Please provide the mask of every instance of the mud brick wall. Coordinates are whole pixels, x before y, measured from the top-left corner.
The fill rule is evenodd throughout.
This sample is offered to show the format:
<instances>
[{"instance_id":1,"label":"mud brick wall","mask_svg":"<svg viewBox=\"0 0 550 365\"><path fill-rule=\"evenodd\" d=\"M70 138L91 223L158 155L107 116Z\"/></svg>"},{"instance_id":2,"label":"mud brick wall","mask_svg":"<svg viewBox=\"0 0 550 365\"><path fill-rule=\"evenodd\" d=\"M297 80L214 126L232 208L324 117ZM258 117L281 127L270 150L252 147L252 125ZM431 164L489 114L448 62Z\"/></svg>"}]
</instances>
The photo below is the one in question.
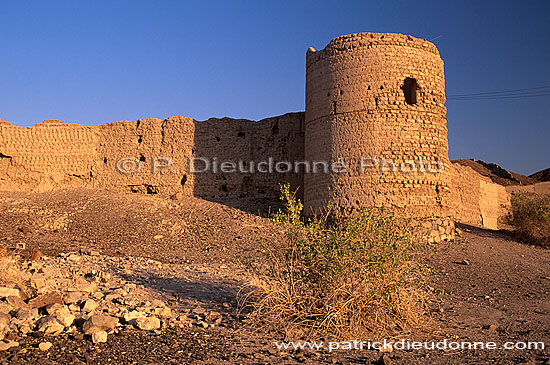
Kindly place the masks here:
<instances>
[{"instance_id":1,"label":"mud brick wall","mask_svg":"<svg viewBox=\"0 0 550 365\"><path fill-rule=\"evenodd\" d=\"M358 33L335 38L322 50L316 51L311 48L307 51L306 90L305 154L306 160L336 161L342 159L357 167L361 158L383 158L390 162L416 161L439 162L445 167L441 173L433 174L412 173L381 174L377 168L363 171L353 167L349 173L306 175L304 197L306 210L320 211L329 201L342 206L352 206L360 203L372 206L396 207L411 217L448 216L449 167L446 119L444 72L443 63L435 46L429 42L400 34ZM415 83L414 92L416 101L406 99L406 83L412 79Z\"/></svg>"},{"instance_id":2,"label":"mud brick wall","mask_svg":"<svg viewBox=\"0 0 550 365\"><path fill-rule=\"evenodd\" d=\"M78 186L93 188L99 187L123 191L144 190L173 192L181 190L180 181L186 170L186 157L190 156L193 142L194 121L189 118L173 117L164 121L159 119L146 119L135 121L124 121L91 127L57 121L46 121L29 128L13 126L6 122L0 124L0 154L4 156L0 161L0 188L4 190L45 191L63 187ZM150 163L152 158L161 156L171 157L174 163L170 168L161 170L156 174L151 173ZM122 159L133 159L136 169L130 169L132 173L121 173L116 164Z\"/></svg>"},{"instance_id":3,"label":"mud brick wall","mask_svg":"<svg viewBox=\"0 0 550 365\"><path fill-rule=\"evenodd\" d=\"M531 185L522 186L520 185L516 185L506 186L506 191L510 194L521 192L522 193L530 193L539 194L550 195L550 182L541 182Z\"/></svg>"},{"instance_id":4,"label":"mud brick wall","mask_svg":"<svg viewBox=\"0 0 550 365\"><path fill-rule=\"evenodd\" d=\"M245 173L224 172L220 171L199 173L195 174L194 195L205 198L211 198L217 200L234 197L275 200L280 196L279 184L289 182L294 189L303 188L303 173L273 173L249 172L257 170L257 164L272 159L273 164L284 161L292 163L303 160L304 132L303 128L304 113L290 113L281 116L265 119L256 123L247 120L219 119L214 118L203 122L197 122L195 131L194 156L198 158L205 158L211 160L215 156L218 163L225 161L232 161L236 163L242 163ZM201 162L197 162L197 168L204 166Z\"/></svg>"},{"instance_id":5,"label":"mud brick wall","mask_svg":"<svg viewBox=\"0 0 550 365\"><path fill-rule=\"evenodd\" d=\"M155 193L172 194L180 192L184 195L191 195L193 190L193 179L188 176L188 161L192 154L195 123L193 119L181 117L172 117L165 120L155 119L141 119L137 121L124 121L106 124L99 126L101 139L97 149L96 173L93 180L94 186L117 190L155 194ZM127 167L120 161L127 161Z\"/></svg>"},{"instance_id":6,"label":"mud brick wall","mask_svg":"<svg viewBox=\"0 0 550 365\"><path fill-rule=\"evenodd\" d=\"M84 181L88 181L93 173L95 154L95 149L99 144L99 134L97 128L68 124L57 121L47 120L31 128L16 127L4 121L0 122L0 188L7 190L28 190L43 191L62 186L80 185Z\"/></svg>"},{"instance_id":7,"label":"mud brick wall","mask_svg":"<svg viewBox=\"0 0 550 365\"><path fill-rule=\"evenodd\" d=\"M499 219L504 213L502 205L508 203L506 200L507 196L505 187L499 185L481 178L480 183L480 202L479 202L481 217L481 226L493 229L498 229L499 225Z\"/></svg>"},{"instance_id":8,"label":"mud brick wall","mask_svg":"<svg viewBox=\"0 0 550 365\"><path fill-rule=\"evenodd\" d=\"M451 167L452 175L457 178L451 180L451 196L450 200L451 208L457 220L463 223L481 226L482 221L481 220L481 214L479 206L480 196L480 179L483 177L472 169L464 167L454 163Z\"/></svg>"},{"instance_id":9,"label":"mud brick wall","mask_svg":"<svg viewBox=\"0 0 550 365\"><path fill-rule=\"evenodd\" d=\"M270 156L274 161L290 161L303 160L303 113L292 113L256 122L247 120L213 119L203 122L197 122L190 118L172 117L165 120L157 119L141 119L137 121L123 121L91 127L55 121L46 121L31 127L16 127L4 121L0 122L0 190L45 191L67 187L103 188L112 190L151 194L180 194L188 196L194 195L209 199L223 200L227 198L260 197L275 200L279 195L278 183L289 182L295 188L303 187L303 176L299 174L278 174L206 173L191 174L189 168L189 160L195 156L210 160L244 162L267 160Z\"/></svg>"},{"instance_id":10,"label":"mud brick wall","mask_svg":"<svg viewBox=\"0 0 550 365\"><path fill-rule=\"evenodd\" d=\"M451 190L450 204L456 220L463 223L470 224L492 229L498 229L500 226L500 218L506 215L507 211L506 207L510 207L510 199L505 187L494 183L490 179L479 174L469 167L462 166L454 163L451 167L451 174L454 178L452 179Z\"/></svg>"}]
</instances>

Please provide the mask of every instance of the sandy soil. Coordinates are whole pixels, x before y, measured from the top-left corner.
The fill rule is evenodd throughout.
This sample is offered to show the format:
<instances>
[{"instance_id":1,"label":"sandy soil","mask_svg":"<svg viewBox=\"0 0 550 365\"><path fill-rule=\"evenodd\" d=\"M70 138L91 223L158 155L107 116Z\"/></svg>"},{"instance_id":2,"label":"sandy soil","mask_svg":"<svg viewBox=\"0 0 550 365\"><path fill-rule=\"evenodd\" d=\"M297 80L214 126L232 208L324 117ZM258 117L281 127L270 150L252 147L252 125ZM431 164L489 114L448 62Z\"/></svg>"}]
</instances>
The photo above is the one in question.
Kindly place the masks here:
<instances>
[{"instance_id":1,"label":"sandy soil","mask_svg":"<svg viewBox=\"0 0 550 365\"><path fill-rule=\"evenodd\" d=\"M284 339L246 327L236 313L236 295L251 276L241 264L262 258L261 246L280 233L280 229L265 218L229 206L192 198L177 201L154 196L83 190L69 190L41 194L0 192L0 243L14 248L24 243L25 248L17 251L25 257L35 247L52 256L65 252L94 249L104 255L126 257L147 257L159 261L161 265L133 268L126 280L145 284L164 298L170 297L170 306L191 310L215 310L223 313L227 320L217 327L205 329L197 327L168 329L158 334L129 331L111 337L107 343L95 345L88 340L76 339L68 335L47 339L55 345L47 353L36 350L36 344L45 339L29 336L18 340L22 346L0 353L1 363L155 363L191 364L198 363L341 363L360 364L380 362L382 354L374 350L309 351L278 350L273 343ZM550 251L516 242L503 233L462 226L463 235L454 242L433 245L434 253L425 257L425 263L432 271L427 284L434 296L430 305L433 332L406 335L413 340L494 341L499 346L508 341L545 341L545 350L422 350L394 351L386 355L385 363L402 364L418 363L443 364L453 363L550 364Z\"/></svg>"}]
</instances>

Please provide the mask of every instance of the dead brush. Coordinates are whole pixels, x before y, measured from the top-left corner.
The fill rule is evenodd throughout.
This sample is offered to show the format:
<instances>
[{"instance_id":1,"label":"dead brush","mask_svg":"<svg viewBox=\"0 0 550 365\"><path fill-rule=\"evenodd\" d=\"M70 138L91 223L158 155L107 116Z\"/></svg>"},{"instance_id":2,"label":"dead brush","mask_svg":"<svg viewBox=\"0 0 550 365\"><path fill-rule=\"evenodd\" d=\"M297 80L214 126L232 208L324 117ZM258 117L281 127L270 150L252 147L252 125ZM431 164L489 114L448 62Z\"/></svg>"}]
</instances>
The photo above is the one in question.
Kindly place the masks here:
<instances>
[{"instance_id":1,"label":"dead brush","mask_svg":"<svg viewBox=\"0 0 550 365\"><path fill-rule=\"evenodd\" d=\"M503 220L504 223L513 227L513 234L519 239L532 244L538 245L542 247L550 248L550 196L530 193L518 193L511 196L511 211Z\"/></svg>"},{"instance_id":2,"label":"dead brush","mask_svg":"<svg viewBox=\"0 0 550 365\"><path fill-rule=\"evenodd\" d=\"M330 211L305 222L301 217L303 206L286 184L280 189L287 208L276 214L274 220L283 224L284 230L276 246L263 246L268 262L255 270L256 278L248 287L246 293L240 295L240 309L248 309L248 317L254 327L283 332L288 339L303 335L308 337L381 335L405 331L422 326L425 294L420 287L422 275L414 256L419 245L412 241L407 221L397 218L391 213L383 210L362 208L349 212Z\"/></svg>"}]
</instances>

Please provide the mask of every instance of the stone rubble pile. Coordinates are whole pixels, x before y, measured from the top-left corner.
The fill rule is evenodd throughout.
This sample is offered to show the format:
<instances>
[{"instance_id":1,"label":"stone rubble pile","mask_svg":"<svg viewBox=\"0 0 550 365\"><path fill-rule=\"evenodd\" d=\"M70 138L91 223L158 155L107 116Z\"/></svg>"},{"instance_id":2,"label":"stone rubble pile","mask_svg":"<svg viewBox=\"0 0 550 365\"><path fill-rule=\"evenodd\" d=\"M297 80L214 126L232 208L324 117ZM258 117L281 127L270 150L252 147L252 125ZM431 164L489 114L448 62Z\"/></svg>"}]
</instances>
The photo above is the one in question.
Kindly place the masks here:
<instances>
[{"instance_id":1,"label":"stone rubble pile","mask_svg":"<svg viewBox=\"0 0 550 365\"><path fill-rule=\"evenodd\" d=\"M127 258L103 256L94 251L88 252L62 254L57 257L47 257L34 253L31 260L16 260L3 256L0 260L8 260L11 272L10 281L0 275L0 351L19 346L18 339L26 336L41 337L54 337L66 333L77 339L89 339L94 343L102 343L107 341L109 335L128 329L160 332L163 328L197 326L204 328L218 326L222 321L222 315L214 311L208 311L200 307L184 310L171 309L165 301L158 299L161 295L138 283L128 282L134 269L142 271L152 266L160 267L164 264L157 261L143 258ZM48 351L53 344L45 339L37 347L42 351ZM13 275L15 264L17 275Z\"/></svg>"}]
</instances>

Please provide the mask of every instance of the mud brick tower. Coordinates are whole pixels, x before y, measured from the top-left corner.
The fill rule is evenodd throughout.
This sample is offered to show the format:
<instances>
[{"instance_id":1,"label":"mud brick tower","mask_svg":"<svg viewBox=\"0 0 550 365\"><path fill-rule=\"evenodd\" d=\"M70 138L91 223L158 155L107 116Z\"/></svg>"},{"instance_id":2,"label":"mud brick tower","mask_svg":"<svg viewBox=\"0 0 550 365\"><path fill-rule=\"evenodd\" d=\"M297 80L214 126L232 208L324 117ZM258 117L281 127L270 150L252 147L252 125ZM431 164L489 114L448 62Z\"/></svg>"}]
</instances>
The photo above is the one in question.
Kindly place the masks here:
<instances>
[{"instance_id":1,"label":"mud brick tower","mask_svg":"<svg viewBox=\"0 0 550 365\"><path fill-rule=\"evenodd\" d=\"M444 66L437 49L432 43L406 35L374 33L356 33L335 38L322 50L316 51L311 47L307 52L306 73L305 161L345 161L348 165L347 172L306 174L304 184L304 201L306 211L320 211L330 200L338 206L347 207L359 205L394 207L411 217L448 217L449 167L445 99ZM431 162L431 170L443 169L438 173L427 173L417 166L425 166ZM381 174L381 165L385 168L386 172ZM393 165L397 166L397 172L393 172Z\"/></svg>"}]
</instances>

